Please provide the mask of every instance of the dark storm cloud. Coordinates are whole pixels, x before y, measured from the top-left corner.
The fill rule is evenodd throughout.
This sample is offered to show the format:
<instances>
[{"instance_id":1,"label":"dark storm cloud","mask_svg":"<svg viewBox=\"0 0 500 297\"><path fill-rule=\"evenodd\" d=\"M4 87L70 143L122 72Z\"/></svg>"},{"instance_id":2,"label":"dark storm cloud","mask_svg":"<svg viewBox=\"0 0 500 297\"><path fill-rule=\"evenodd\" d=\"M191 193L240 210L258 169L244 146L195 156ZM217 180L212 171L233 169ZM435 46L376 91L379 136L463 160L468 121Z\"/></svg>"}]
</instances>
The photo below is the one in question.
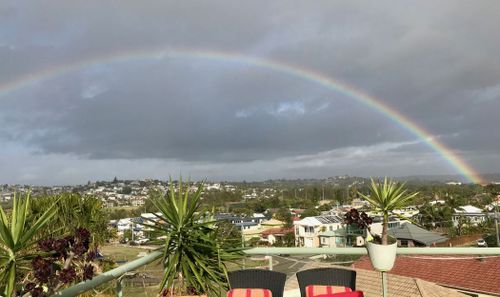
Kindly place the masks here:
<instances>
[{"instance_id":1,"label":"dark storm cloud","mask_svg":"<svg viewBox=\"0 0 500 297\"><path fill-rule=\"evenodd\" d=\"M444 1L384 2L370 3L354 1L339 3L328 1L303 2L267 1L236 2L232 1L149 2L127 1L57 1L22 3L13 1L0 3L0 84L47 67L135 49L182 47L235 52L279 61L310 69L359 88L401 111L482 171L498 171L498 133L500 102L500 60L494 58L500 51L500 35L494 33L500 24L500 4L493 2ZM389 169L396 174L411 174L433 169L439 157L407 130L357 101L313 83L267 69L229 62L194 59L171 59L167 56L117 63L92 65L8 94L1 99L0 138L28 151L35 156L52 156L54 164L91 164L117 164L121 168L133 168L136 160L149 160L151 172L158 172L154 162L179 162L168 166L183 166L208 174L221 169L228 170L227 176L260 178L290 176L314 168L312 175L386 171L387 160L396 158ZM358 148L365 152L352 159L348 156ZM441 172L449 173L450 167L442 162ZM316 162L306 161L300 156L311 156ZM262 174L247 173L242 167ZM286 162L298 163L292 169ZM266 164L272 164L273 170L265 169Z\"/></svg>"}]
</instances>

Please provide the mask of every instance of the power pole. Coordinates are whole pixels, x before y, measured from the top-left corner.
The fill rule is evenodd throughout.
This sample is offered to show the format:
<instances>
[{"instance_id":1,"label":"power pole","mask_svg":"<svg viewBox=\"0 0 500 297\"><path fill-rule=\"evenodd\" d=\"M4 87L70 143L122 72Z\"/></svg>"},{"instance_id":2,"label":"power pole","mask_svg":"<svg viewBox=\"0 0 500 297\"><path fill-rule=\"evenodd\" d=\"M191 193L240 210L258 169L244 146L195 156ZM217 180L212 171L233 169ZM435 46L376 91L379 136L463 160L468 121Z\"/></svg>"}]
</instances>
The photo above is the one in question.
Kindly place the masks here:
<instances>
[{"instance_id":1,"label":"power pole","mask_svg":"<svg viewBox=\"0 0 500 297\"><path fill-rule=\"evenodd\" d=\"M495 222L496 235L496 239L497 247L500 247L500 239L499 235L498 220L498 213L497 211L498 203L497 201L494 207L495 213L494 223Z\"/></svg>"}]
</instances>

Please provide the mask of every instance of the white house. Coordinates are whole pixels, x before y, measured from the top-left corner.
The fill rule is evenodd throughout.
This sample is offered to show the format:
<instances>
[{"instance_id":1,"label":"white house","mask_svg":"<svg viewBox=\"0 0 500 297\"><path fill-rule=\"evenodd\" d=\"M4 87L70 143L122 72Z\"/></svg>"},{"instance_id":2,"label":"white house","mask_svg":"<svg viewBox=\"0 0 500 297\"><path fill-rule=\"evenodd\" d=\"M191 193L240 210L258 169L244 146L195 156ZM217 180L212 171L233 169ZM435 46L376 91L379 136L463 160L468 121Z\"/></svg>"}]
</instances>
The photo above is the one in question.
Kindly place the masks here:
<instances>
[{"instance_id":1,"label":"white house","mask_svg":"<svg viewBox=\"0 0 500 297\"><path fill-rule=\"evenodd\" d=\"M131 218L126 218L118 220L117 225L118 232L123 232L123 231L131 229L132 223Z\"/></svg>"},{"instance_id":2,"label":"white house","mask_svg":"<svg viewBox=\"0 0 500 297\"><path fill-rule=\"evenodd\" d=\"M476 226L476 225L485 221L488 215L488 214L483 212L480 208L475 207L471 205L464 205L466 206L461 206L455 209L454 208L454 213L452 216L452 220L455 227L457 227L459 223L460 219L464 219L471 224Z\"/></svg>"},{"instance_id":3,"label":"white house","mask_svg":"<svg viewBox=\"0 0 500 297\"><path fill-rule=\"evenodd\" d=\"M320 233L328 231L334 231L338 230L342 228L343 220L342 218L336 215L327 215L324 216L307 217L299 221L294 221L295 234L296 242L296 246L303 247L321 247L320 237Z\"/></svg>"},{"instance_id":4,"label":"white house","mask_svg":"<svg viewBox=\"0 0 500 297\"><path fill-rule=\"evenodd\" d=\"M405 218L411 218L419 214L419 211L417 207L415 206L408 206L403 208L394 210L393 213L401 217L401 216Z\"/></svg>"}]
</instances>

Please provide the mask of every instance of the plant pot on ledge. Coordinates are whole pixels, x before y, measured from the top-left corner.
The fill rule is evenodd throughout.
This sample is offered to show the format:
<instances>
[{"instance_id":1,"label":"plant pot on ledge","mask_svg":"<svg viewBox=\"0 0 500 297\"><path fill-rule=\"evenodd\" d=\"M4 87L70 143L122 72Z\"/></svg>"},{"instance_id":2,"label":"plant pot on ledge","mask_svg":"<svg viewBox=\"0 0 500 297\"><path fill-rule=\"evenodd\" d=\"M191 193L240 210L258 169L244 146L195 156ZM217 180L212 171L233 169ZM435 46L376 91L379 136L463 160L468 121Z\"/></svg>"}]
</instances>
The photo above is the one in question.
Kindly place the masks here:
<instances>
[{"instance_id":1,"label":"plant pot on ledge","mask_svg":"<svg viewBox=\"0 0 500 297\"><path fill-rule=\"evenodd\" d=\"M374 211L382 214L382 233L377 235L379 243L376 243L371 240L366 240L366 245L372 265L377 270L383 272L391 270L394 264L396 258L397 240L388 235L389 215L396 209L403 207L409 201L415 197L418 193L408 194L403 184L384 178L383 182L371 179L370 194L366 195L358 192L358 194L368 202ZM346 225L354 225L361 229L367 229L369 237L373 236L369 225L374 221L364 212L360 213L357 209L352 209L344 215Z\"/></svg>"},{"instance_id":2,"label":"plant pot on ledge","mask_svg":"<svg viewBox=\"0 0 500 297\"><path fill-rule=\"evenodd\" d=\"M389 237L391 243L387 245L378 244L371 241L366 241L366 246L369 256L372 265L377 271L386 272L392 269L394 265L396 257L397 241L395 238Z\"/></svg>"}]
</instances>

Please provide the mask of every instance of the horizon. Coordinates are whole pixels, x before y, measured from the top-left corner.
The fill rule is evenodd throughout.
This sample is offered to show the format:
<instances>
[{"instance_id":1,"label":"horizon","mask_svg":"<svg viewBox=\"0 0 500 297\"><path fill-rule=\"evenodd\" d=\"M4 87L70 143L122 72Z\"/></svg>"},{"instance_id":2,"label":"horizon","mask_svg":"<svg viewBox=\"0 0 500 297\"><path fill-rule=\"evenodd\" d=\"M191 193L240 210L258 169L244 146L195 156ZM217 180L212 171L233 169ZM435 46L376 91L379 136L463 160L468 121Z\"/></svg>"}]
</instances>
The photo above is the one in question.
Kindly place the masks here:
<instances>
[{"instance_id":1,"label":"horizon","mask_svg":"<svg viewBox=\"0 0 500 297\"><path fill-rule=\"evenodd\" d=\"M271 178L256 180L221 180L205 178L199 179L186 179L183 181L198 183L202 182L209 183L259 183L283 181L289 182L298 181L324 181L329 179L346 177L353 178L360 178L369 180L370 178L381 179L386 176L355 176L345 174L343 175L339 175L309 178L304 177L288 178ZM0 185L19 186L52 187L61 187L84 186L90 182L91 184L100 182L111 183L116 177L118 182L143 181L149 180L165 182L169 181L171 177L150 177L128 178L122 178L118 175L113 177L100 179L91 179L84 182L69 184L19 184L5 183L0 180ZM439 183L458 182L464 185L470 185L475 184L466 180L462 175L454 174L449 175L419 175L397 176L387 176L389 179L402 180L405 182L435 182ZM482 176L499 176L499 179L491 179L485 182L485 184L498 183L500 182L500 173L486 173ZM178 177L172 176L172 181L178 181Z\"/></svg>"}]
</instances>

